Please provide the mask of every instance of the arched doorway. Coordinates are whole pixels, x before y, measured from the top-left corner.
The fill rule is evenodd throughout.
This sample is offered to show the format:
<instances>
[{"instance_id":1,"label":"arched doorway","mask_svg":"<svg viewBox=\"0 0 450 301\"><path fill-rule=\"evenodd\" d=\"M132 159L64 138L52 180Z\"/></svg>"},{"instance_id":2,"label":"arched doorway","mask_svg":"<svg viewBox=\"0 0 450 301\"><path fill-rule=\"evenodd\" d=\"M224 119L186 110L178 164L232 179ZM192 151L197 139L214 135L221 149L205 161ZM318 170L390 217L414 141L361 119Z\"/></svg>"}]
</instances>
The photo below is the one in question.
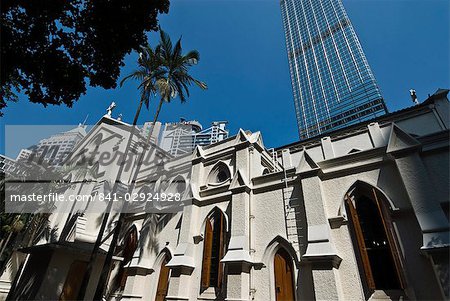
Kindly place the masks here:
<instances>
[{"instance_id":1,"label":"arched doorway","mask_svg":"<svg viewBox=\"0 0 450 301\"><path fill-rule=\"evenodd\" d=\"M169 280L170 272L170 268L166 266L169 261L169 256L166 254L163 259L160 270L159 275L158 283L155 301L164 301L167 295L168 289Z\"/></svg>"},{"instance_id":2,"label":"arched doorway","mask_svg":"<svg viewBox=\"0 0 450 301\"><path fill-rule=\"evenodd\" d=\"M291 257L288 253L284 248L280 248L277 252L274 257L275 288L276 301L295 301L294 294L294 281L293 283L294 275L294 271Z\"/></svg>"},{"instance_id":3,"label":"arched doorway","mask_svg":"<svg viewBox=\"0 0 450 301\"><path fill-rule=\"evenodd\" d=\"M373 187L363 183L357 183L346 196L345 201L346 210L349 217L352 238L360 269L362 270L364 288L367 298L376 290L399 290L403 288L403 284L401 276L401 266L396 244L395 235L387 208L388 202L382 194Z\"/></svg>"}]
</instances>

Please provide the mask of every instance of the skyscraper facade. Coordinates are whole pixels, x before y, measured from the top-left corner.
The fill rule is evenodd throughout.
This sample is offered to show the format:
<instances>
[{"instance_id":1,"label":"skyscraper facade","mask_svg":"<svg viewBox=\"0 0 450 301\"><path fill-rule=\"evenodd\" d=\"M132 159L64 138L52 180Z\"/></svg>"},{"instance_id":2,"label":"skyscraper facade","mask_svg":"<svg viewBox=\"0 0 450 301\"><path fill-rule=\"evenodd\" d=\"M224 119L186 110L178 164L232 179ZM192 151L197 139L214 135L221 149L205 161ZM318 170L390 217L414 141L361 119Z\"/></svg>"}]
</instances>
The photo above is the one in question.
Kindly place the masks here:
<instances>
[{"instance_id":1,"label":"skyscraper facade","mask_svg":"<svg viewBox=\"0 0 450 301\"><path fill-rule=\"evenodd\" d=\"M166 123L163 125L159 122L156 123L152 131L152 136L151 141L174 156L179 156L192 153L196 146L206 146L228 138L229 131L226 127L227 121L215 121L211 123L211 127L204 129L198 121L194 120L188 121L183 119L179 122ZM152 122L146 122L141 130L144 136L148 137L151 128Z\"/></svg>"},{"instance_id":2,"label":"skyscraper facade","mask_svg":"<svg viewBox=\"0 0 450 301\"><path fill-rule=\"evenodd\" d=\"M387 110L374 76L369 66L363 50L345 10L341 0L280 0L281 9L287 48L295 107L300 139L305 139L311 137L385 114Z\"/></svg>"},{"instance_id":3,"label":"skyscraper facade","mask_svg":"<svg viewBox=\"0 0 450 301\"><path fill-rule=\"evenodd\" d=\"M38 144L30 147L26 149L22 149L17 157L17 161L26 160L36 157L50 165L56 166L61 165L74 148L78 142L84 138L87 135L86 130L86 125L80 123L79 126L68 131L55 134L48 138L40 140Z\"/></svg>"}]
</instances>

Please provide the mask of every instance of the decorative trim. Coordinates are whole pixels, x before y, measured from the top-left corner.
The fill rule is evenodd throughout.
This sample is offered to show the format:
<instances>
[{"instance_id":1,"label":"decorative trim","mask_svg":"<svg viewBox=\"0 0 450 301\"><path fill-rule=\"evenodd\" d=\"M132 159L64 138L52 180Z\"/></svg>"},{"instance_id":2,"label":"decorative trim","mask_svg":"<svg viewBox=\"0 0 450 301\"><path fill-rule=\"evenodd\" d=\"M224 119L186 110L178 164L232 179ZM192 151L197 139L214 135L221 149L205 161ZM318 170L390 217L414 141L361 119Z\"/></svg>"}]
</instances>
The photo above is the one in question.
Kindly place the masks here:
<instances>
[{"instance_id":1,"label":"decorative trim","mask_svg":"<svg viewBox=\"0 0 450 301\"><path fill-rule=\"evenodd\" d=\"M195 244L199 244L202 240L203 242L204 238L202 234L198 235L193 236L194 245Z\"/></svg>"},{"instance_id":2,"label":"decorative trim","mask_svg":"<svg viewBox=\"0 0 450 301\"><path fill-rule=\"evenodd\" d=\"M328 219L331 229L335 229L339 228L343 225L347 225L348 224L348 220L345 216L341 215L339 216L337 216L328 218Z\"/></svg>"},{"instance_id":3,"label":"decorative trim","mask_svg":"<svg viewBox=\"0 0 450 301\"><path fill-rule=\"evenodd\" d=\"M386 152L395 156L400 156L414 152L421 149L422 145L419 141L404 131L400 128L393 122L390 133L387 147Z\"/></svg>"},{"instance_id":4,"label":"decorative trim","mask_svg":"<svg viewBox=\"0 0 450 301\"><path fill-rule=\"evenodd\" d=\"M338 269L342 260L342 259L339 255L335 254L327 254L310 256L305 254L304 256L303 254L301 261L311 263L312 268L315 269L329 269L334 268Z\"/></svg>"},{"instance_id":5,"label":"decorative trim","mask_svg":"<svg viewBox=\"0 0 450 301\"><path fill-rule=\"evenodd\" d=\"M185 300L189 301L189 297L177 296L167 296L166 295L165 300L177 300L177 301L181 300Z\"/></svg>"}]
</instances>

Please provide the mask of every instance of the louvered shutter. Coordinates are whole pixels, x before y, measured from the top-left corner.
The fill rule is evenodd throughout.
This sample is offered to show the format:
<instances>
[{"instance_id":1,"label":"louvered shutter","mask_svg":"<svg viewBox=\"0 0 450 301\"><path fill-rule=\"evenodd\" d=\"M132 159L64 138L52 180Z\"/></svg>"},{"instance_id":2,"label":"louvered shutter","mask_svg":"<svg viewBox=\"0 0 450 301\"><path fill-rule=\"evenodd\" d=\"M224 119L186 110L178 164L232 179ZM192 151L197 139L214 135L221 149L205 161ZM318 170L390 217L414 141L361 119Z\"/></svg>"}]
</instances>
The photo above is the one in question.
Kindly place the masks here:
<instances>
[{"instance_id":1,"label":"louvered shutter","mask_svg":"<svg viewBox=\"0 0 450 301\"><path fill-rule=\"evenodd\" d=\"M223 275L223 265L220 261L223 257L225 252L224 245L225 236L224 221L222 214L219 215L220 221L220 236L219 247L218 266L218 278L217 276L218 282L218 287L220 288L222 287Z\"/></svg>"}]
</instances>

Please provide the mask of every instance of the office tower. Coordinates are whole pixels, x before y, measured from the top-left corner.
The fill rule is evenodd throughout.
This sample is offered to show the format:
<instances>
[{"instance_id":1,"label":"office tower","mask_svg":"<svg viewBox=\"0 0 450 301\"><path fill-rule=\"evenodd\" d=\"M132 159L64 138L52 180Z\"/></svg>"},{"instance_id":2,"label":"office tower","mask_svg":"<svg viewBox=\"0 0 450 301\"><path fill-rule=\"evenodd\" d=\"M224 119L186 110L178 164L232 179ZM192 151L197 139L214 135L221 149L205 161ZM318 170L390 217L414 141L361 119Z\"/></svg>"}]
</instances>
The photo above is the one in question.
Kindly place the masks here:
<instances>
[{"instance_id":1,"label":"office tower","mask_svg":"<svg viewBox=\"0 0 450 301\"><path fill-rule=\"evenodd\" d=\"M152 132L152 142L156 142L157 145L171 154L175 156L191 153L197 145L204 146L212 144L227 138L229 133L225 127L227 123L226 121L220 121L212 122L211 127L203 129L201 124L197 121L187 121L183 119L179 122L167 123L163 125L161 123L157 122ZM143 135L148 137L152 122L145 122L142 131Z\"/></svg>"},{"instance_id":2,"label":"office tower","mask_svg":"<svg viewBox=\"0 0 450 301\"><path fill-rule=\"evenodd\" d=\"M285 34L295 107L300 139L305 139L311 137L385 114L387 110L374 76L369 66L359 41L345 10L341 0L281 0L280 4Z\"/></svg>"},{"instance_id":3,"label":"office tower","mask_svg":"<svg viewBox=\"0 0 450 301\"><path fill-rule=\"evenodd\" d=\"M37 158L46 162L50 165L61 165L79 141L86 136L86 126L79 123L78 127L71 130L53 135L48 138L40 140L38 144L32 146L27 149L22 149L18 156L17 160L27 160L31 158Z\"/></svg>"},{"instance_id":4,"label":"office tower","mask_svg":"<svg viewBox=\"0 0 450 301\"><path fill-rule=\"evenodd\" d=\"M141 128L141 133L148 139L149 134L150 136L150 131L152 131L152 133L150 141L151 142L157 145L158 145L160 132L161 132L162 123L158 121L157 121L153 127L153 130L152 128L153 122L145 122L142 129Z\"/></svg>"},{"instance_id":5,"label":"office tower","mask_svg":"<svg viewBox=\"0 0 450 301\"><path fill-rule=\"evenodd\" d=\"M28 160L29 158L33 153L33 147L32 147L25 149L21 149L21 150L18 155L16 159L17 161L24 160Z\"/></svg>"},{"instance_id":6,"label":"office tower","mask_svg":"<svg viewBox=\"0 0 450 301\"><path fill-rule=\"evenodd\" d=\"M15 160L4 155L0 154L0 174L4 174L12 176L17 176L24 175L25 173L25 169Z\"/></svg>"}]
</instances>

